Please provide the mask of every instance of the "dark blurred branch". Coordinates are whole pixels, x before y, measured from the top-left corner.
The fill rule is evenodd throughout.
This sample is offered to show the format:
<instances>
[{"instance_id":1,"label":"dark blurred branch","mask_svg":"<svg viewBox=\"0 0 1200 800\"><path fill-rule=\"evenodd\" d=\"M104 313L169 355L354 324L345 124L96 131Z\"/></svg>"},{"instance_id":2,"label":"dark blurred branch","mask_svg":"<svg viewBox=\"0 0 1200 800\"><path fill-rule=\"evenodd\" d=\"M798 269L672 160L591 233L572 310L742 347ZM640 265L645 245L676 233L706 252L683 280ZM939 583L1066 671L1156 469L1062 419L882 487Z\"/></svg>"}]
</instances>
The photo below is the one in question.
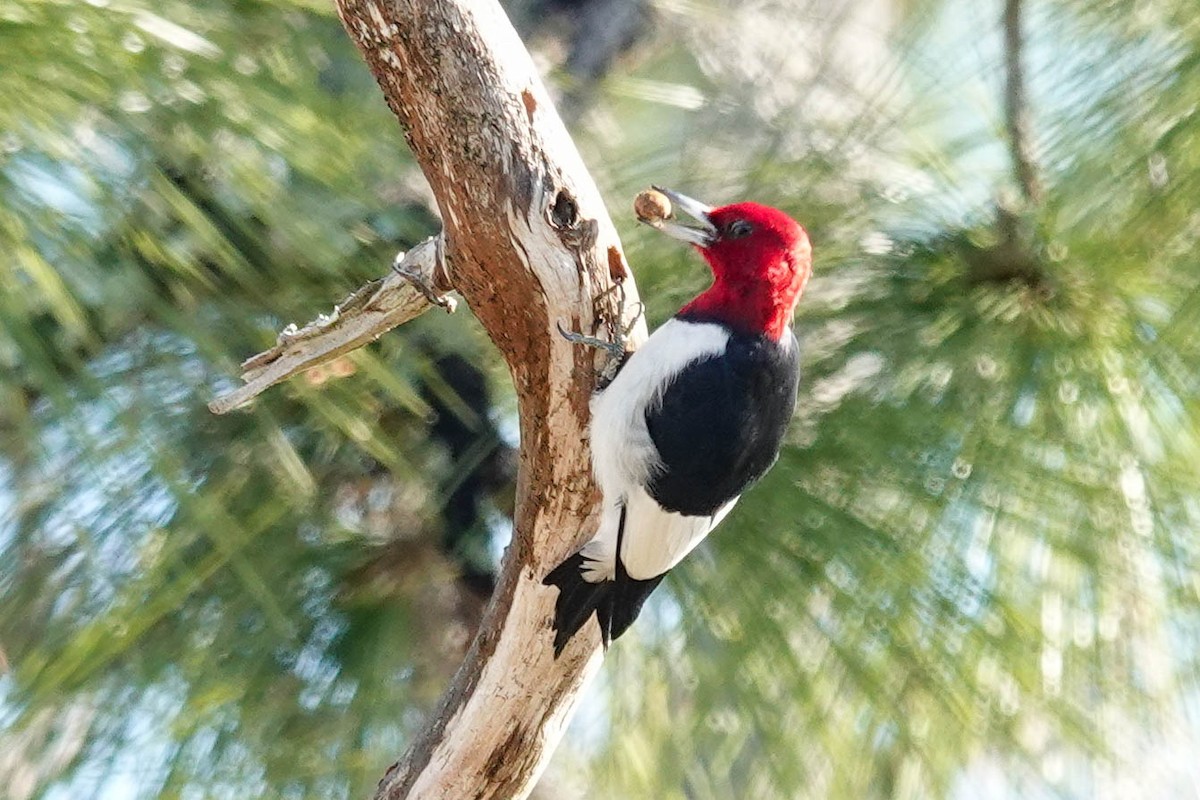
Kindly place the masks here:
<instances>
[{"instance_id":1,"label":"dark blurred branch","mask_svg":"<svg viewBox=\"0 0 1200 800\"><path fill-rule=\"evenodd\" d=\"M575 79L589 83L603 78L616 58L634 44L646 28L649 13L644 0L590 0L589 2L576 4L577 27L572 39L570 53L565 67Z\"/></svg>"},{"instance_id":2,"label":"dark blurred branch","mask_svg":"<svg viewBox=\"0 0 1200 800\"><path fill-rule=\"evenodd\" d=\"M648 0L535 0L525 9L519 28L523 35L558 35L565 43L566 59L561 66L566 75L564 91L559 103L559 111L568 119L574 119L587 108L588 101L596 85L606 76L616 60L631 49L649 30L653 13Z\"/></svg>"},{"instance_id":3,"label":"dark blurred branch","mask_svg":"<svg viewBox=\"0 0 1200 800\"><path fill-rule=\"evenodd\" d=\"M1017 194L1007 189L999 193L992 232L994 242L981 246L969 237L962 237L958 243L969 269L968 278L972 284L1023 284L1047 296L1052 290L1043 262L1035 224L1035 213L1043 198L1043 189L1033 151L1023 63L1023 42L1021 26L1021 0L1006 0L1003 16L1006 66L1005 111L1009 145Z\"/></svg>"},{"instance_id":4,"label":"dark blurred branch","mask_svg":"<svg viewBox=\"0 0 1200 800\"><path fill-rule=\"evenodd\" d=\"M1010 152L1016 181L1026 204L1032 206L1040 204L1043 192L1036 160L1033 152L1031 123L1026 92L1023 58L1023 41L1021 23L1022 0L1005 0L1005 7L1003 15L1006 69L1005 110Z\"/></svg>"},{"instance_id":5,"label":"dark blurred branch","mask_svg":"<svg viewBox=\"0 0 1200 800\"><path fill-rule=\"evenodd\" d=\"M575 27L565 68L575 82L563 99L564 112L570 120L578 117L593 89L607 73L617 58L632 47L646 30L650 13L644 0L590 0L570 4L574 13Z\"/></svg>"},{"instance_id":6,"label":"dark blurred branch","mask_svg":"<svg viewBox=\"0 0 1200 800\"><path fill-rule=\"evenodd\" d=\"M485 600L494 592L496 578L495 569L488 554L490 536L484 511L498 493L505 492L506 516L512 518L511 500L516 474L516 451L504 442L489 414L493 406L485 372L456 352L432 358L432 374L422 380L421 395L431 409L430 438L442 444L448 452L453 478L443 489L441 546L444 554L458 566L460 584Z\"/></svg>"},{"instance_id":7,"label":"dark blurred branch","mask_svg":"<svg viewBox=\"0 0 1200 800\"><path fill-rule=\"evenodd\" d=\"M223 414L244 406L268 388L299 373L363 346L395 327L419 315L436 304L452 311L454 306L452 298L440 297L434 291L448 291L443 239L440 235L421 242L401 257L390 274L361 287L335 307L331 314L321 316L301 328L291 325L280 332L276 346L246 360L242 365L243 386L211 401L208 408L215 414Z\"/></svg>"},{"instance_id":8,"label":"dark blurred branch","mask_svg":"<svg viewBox=\"0 0 1200 800\"><path fill-rule=\"evenodd\" d=\"M1040 250L1028 219L1000 202L997 207L992 232L996 241L986 246L981 246L965 236L956 238L956 243L970 269L969 278L972 284L1006 285L1016 283L1044 292L1050 289L1048 278L1040 257Z\"/></svg>"}]
</instances>

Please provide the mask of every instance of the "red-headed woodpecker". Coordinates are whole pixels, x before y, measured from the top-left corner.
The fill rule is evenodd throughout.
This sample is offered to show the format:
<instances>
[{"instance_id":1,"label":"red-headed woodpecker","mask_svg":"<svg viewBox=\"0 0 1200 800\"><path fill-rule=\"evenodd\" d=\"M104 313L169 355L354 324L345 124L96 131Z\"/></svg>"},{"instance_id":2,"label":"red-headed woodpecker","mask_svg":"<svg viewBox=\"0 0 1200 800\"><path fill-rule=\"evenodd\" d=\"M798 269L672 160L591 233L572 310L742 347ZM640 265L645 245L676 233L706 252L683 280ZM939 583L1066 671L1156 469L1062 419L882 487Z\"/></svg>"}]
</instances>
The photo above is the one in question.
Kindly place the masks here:
<instances>
[{"instance_id":1,"label":"red-headed woodpecker","mask_svg":"<svg viewBox=\"0 0 1200 800\"><path fill-rule=\"evenodd\" d=\"M700 224L692 227L670 220L646 220L670 236L695 245L713 271L713 284L654 332L627 360L610 384L593 396L590 435L593 471L604 498L601 521L595 538L549 573L544 583L559 587L554 620L556 657L595 611L605 647L629 627L663 577L727 515L743 491L763 475L775 461L796 402L799 375L797 343L790 326L794 310L811 272L811 247L805 230L781 210L749 202L713 208L675 192L658 190Z\"/></svg>"}]
</instances>

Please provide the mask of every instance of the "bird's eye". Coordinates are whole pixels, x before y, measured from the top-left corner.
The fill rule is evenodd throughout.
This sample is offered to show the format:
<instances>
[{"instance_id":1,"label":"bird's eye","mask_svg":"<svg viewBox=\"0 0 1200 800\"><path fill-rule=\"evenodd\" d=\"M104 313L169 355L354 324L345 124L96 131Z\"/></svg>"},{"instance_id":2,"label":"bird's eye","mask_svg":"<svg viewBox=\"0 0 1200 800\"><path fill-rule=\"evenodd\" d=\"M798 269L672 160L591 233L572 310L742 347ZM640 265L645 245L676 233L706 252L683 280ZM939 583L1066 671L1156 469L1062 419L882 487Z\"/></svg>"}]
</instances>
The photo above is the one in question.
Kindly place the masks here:
<instances>
[{"instance_id":1,"label":"bird's eye","mask_svg":"<svg viewBox=\"0 0 1200 800\"><path fill-rule=\"evenodd\" d=\"M738 239L743 238L749 235L753 232L753 226L748 222L744 220L736 220L728 226L726 233L726 238L731 239Z\"/></svg>"}]
</instances>

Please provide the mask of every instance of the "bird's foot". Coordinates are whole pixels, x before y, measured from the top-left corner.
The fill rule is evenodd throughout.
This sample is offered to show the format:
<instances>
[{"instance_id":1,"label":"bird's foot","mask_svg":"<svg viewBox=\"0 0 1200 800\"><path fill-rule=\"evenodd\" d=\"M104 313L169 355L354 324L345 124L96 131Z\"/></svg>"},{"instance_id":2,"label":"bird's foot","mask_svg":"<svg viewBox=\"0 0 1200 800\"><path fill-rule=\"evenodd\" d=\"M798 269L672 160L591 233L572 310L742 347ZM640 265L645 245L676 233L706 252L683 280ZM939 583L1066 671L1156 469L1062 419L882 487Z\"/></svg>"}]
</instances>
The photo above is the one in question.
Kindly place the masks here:
<instances>
[{"instance_id":1,"label":"bird's foot","mask_svg":"<svg viewBox=\"0 0 1200 800\"><path fill-rule=\"evenodd\" d=\"M620 337L618 341L611 341L568 330L559 321L557 325L560 335L569 342L573 344L591 347L606 351L614 358L623 358L625 354L624 337Z\"/></svg>"},{"instance_id":2,"label":"bird's foot","mask_svg":"<svg viewBox=\"0 0 1200 800\"><path fill-rule=\"evenodd\" d=\"M621 325L624 318L626 295L622 282L616 281L600 298L615 290L618 294L617 301L616 325L610 320L607 325L613 340L596 337L565 329L561 322L557 323L560 334L568 341L574 344L597 348L609 353L611 357L598 375L598 389L603 389L612 381L623 366L631 353L627 346L628 337L644 313L645 306L641 302L637 302L637 310L627 324Z\"/></svg>"},{"instance_id":3,"label":"bird's foot","mask_svg":"<svg viewBox=\"0 0 1200 800\"><path fill-rule=\"evenodd\" d=\"M645 304L640 301L636 302L636 311L631 317L626 325L621 331L621 339L623 343L626 340L645 313ZM622 293L621 312L623 318L624 297Z\"/></svg>"}]
</instances>

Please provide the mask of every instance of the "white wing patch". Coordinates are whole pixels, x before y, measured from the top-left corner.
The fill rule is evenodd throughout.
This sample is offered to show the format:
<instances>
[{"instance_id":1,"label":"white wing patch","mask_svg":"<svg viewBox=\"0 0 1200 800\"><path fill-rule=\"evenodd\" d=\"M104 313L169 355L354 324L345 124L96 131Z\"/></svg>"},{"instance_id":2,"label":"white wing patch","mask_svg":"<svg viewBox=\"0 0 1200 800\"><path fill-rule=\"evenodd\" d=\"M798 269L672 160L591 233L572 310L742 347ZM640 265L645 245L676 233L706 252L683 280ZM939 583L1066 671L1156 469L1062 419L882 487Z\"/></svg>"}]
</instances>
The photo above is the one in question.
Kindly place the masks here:
<instances>
[{"instance_id":1,"label":"white wing patch","mask_svg":"<svg viewBox=\"0 0 1200 800\"><path fill-rule=\"evenodd\" d=\"M687 516L666 511L643 490L638 489L629 499L626 517L626 529L622 541L621 561L631 579L645 580L661 575L675 566L706 537L729 512L737 501L735 497L710 516Z\"/></svg>"},{"instance_id":2,"label":"white wing patch","mask_svg":"<svg viewBox=\"0 0 1200 800\"><path fill-rule=\"evenodd\" d=\"M622 539L622 562L629 577L636 580L645 580L663 574L675 566L715 528L734 506L738 498L732 499L711 516L687 516L663 510L643 489L638 489L628 498L625 519L625 533ZM615 552L621 505L606 505L597 534L581 551L585 561L582 571L584 579L592 583L615 579Z\"/></svg>"}]
</instances>

